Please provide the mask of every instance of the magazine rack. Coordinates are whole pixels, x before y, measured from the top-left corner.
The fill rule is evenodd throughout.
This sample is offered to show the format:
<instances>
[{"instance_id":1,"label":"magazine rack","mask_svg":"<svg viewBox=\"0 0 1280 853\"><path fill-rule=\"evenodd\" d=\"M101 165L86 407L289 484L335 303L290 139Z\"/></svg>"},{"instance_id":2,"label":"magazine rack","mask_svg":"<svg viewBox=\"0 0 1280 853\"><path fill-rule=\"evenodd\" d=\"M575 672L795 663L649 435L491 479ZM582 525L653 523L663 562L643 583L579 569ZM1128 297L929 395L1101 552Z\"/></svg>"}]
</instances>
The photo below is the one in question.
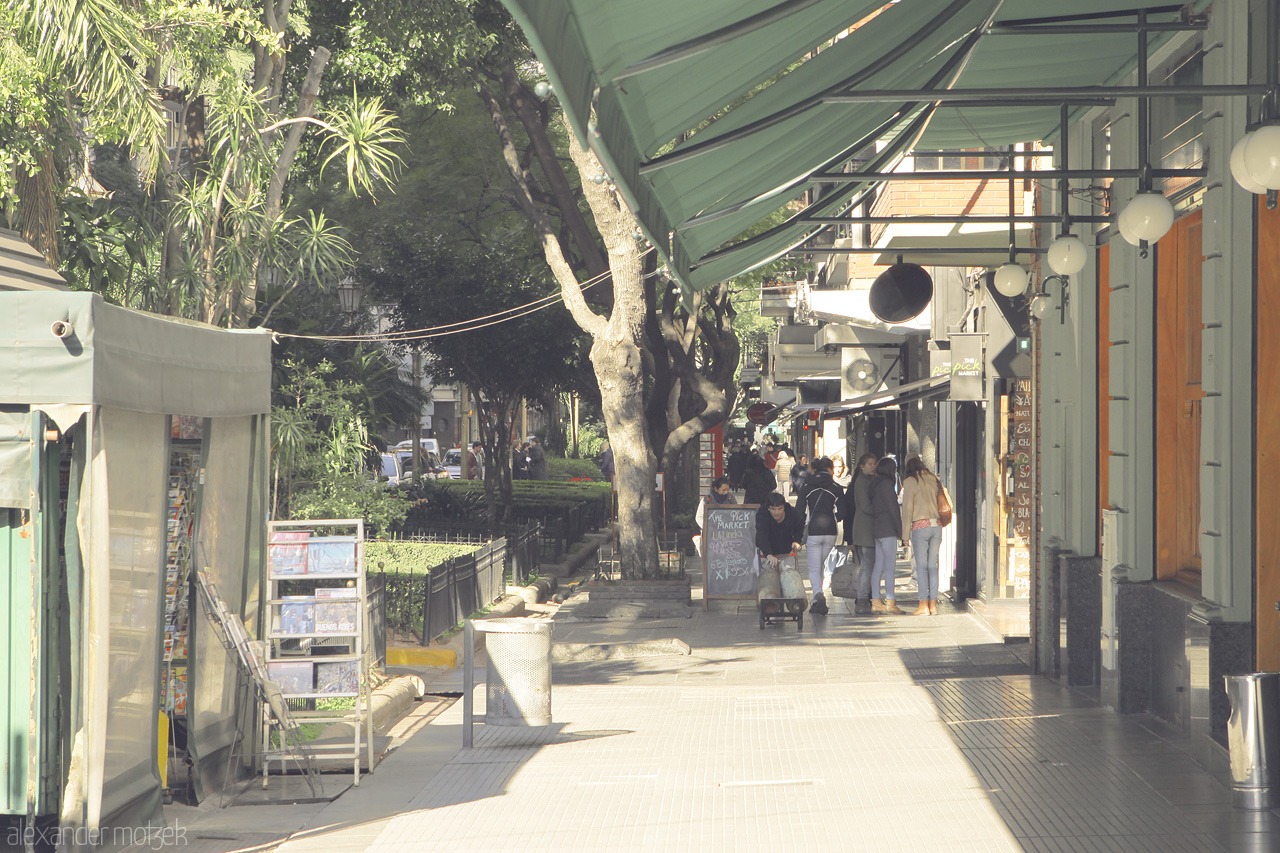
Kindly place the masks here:
<instances>
[{"instance_id":1,"label":"magazine rack","mask_svg":"<svg viewBox=\"0 0 1280 853\"><path fill-rule=\"evenodd\" d=\"M367 601L363 554L363 519L269 522L265 675L278 688L291 720L298 724L350 724L351 737L322 738L307 745L315 761L352 761L353 784L359 786L361 758L373 767L367 624ZM294 751L289 747L280 716L271 707L265 708L262 742L264 788L273 761L279 761L282 771ZM276 743L272 743L272 731L280 732Z\"/></svg>"},{"instance_id":2,"label":"magazine rack","mask_svg":"<svg viewBox=\"0 0 1280 853\"><path fill-rule=\"evenodd\" d=\"M316 796L319 777L312 751L302 737L301 731L282 695L280 688L268 679L266 667L266 643L250 639L242 620L229 609L220 595L209 571L196 572L197 586L207 615L216 636L254 687L256 698L264 705L264 714L278 730L281 749L291 757L303 771L312 794Z\"/></svg>"}]
</instances>

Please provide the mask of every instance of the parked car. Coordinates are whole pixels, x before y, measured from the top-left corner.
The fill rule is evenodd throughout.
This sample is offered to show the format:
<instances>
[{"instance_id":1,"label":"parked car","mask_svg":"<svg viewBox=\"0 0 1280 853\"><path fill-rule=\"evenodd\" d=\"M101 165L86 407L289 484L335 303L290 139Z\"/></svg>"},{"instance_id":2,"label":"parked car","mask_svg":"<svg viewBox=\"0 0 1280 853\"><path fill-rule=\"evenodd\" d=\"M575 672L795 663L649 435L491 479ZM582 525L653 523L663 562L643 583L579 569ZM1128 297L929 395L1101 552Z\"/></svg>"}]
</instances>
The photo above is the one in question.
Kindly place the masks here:
<instances>
[{"instance_id":1,"label":"parked car","mask_svg":"<svg viewBox=\"0 0 1280 853\"><path fill-rule=\"evenodd\" d=\"M432 479L449 479L450 475L441 464L438 458L434 452L424 449L421 453L421 463L425 478ZM401 448L397 446L396 454L399 458L407 479L412 479L413 475L412 451L411 445L407 448Z\"/></svg>"},{"instance_id":2,"label":"parked car","mask_svg":"<svg viewBox=\"0 0 1280 853\"><path fill-rule=\"evenodd\" d=\"M443 460L443 467L448 473L451 478L458 479L462 478L463 449L459 446L446 451Z\"/></svg>"},{"instance_id":3,"label":"parked car","mask_svg":"<svg viewBox=\"0 0 1280 853\"><path fill-rule=\"evenodd\" d=\"M382 453L381 458L381 466L378 479L386 484L387 488L395 488L405 477L405 470L398 455L394 453Z\"/></svg>"}]
</instances>

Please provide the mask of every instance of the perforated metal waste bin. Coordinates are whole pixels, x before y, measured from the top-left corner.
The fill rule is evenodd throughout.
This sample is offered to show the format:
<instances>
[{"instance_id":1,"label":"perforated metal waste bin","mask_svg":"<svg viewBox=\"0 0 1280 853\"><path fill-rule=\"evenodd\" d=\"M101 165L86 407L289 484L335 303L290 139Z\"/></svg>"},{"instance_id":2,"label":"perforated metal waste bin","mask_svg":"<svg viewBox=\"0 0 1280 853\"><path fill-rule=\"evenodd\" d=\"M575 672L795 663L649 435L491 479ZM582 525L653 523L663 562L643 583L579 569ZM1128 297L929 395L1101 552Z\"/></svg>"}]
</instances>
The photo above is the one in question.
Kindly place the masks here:
<instances>
[{"instance_id":1,"label":"perforated metal waste bin","mask_svg":"<svg viewBox=\"0 0 1280 853\"><path fill-rule=\"evenodd\" d=\"M1240 675L1225 675L1225 685L1231 706L1227 729L1234 806L1241 809L1264 810L1280 807L1280 695L1280 673L1251 673Z\"/></svg>"},{"instance_id":2,"label":"perforated metal waste bin","mask_svg":"<svg viewBox=\"0 0 1280 853\"><path fill-rule=\"evenodd\" d=\"M485 724L495 726L546 726L551 724L551 662L552 626L551 621L512 617L473 621L474 629L486 633L485 646L488 661Z\"/></svg>"}]
</instances>

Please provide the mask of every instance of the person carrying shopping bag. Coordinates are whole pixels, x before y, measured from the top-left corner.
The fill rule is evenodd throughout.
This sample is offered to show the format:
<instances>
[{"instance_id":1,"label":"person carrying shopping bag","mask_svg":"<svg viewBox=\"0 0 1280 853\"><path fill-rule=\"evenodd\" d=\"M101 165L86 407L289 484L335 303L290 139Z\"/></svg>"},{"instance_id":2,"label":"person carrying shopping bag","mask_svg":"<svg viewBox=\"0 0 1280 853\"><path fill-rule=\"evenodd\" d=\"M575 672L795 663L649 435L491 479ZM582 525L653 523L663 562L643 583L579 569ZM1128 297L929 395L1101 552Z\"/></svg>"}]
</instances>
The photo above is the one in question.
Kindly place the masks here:
<instances>
[{"instance_id":1,"label":"person carrying shopping bag","mask_svg":"<svg viewBox=\"0 0 1280 853\"><path fill-rule=\"evenodd\" d=\"M897 466L893 457L887 456L877 462L875 479L872 484L872 530L875 543L876 558L871 580L872 613L903 615L904 611L897 607L895 587L897 546L903 537L902 522L896 487ZM882 581L885 589L884 598L880 598Z\"/></svg>"},{"instance_id":2,"label":"person carrying shopping bag","mask_svg":"<svg viewBox=\"0 0 1280 853\"><path fill-rule=\"evenodd\" d=\"M918 606L913 615L936 615L938 611L939 554L944 516L949 522L950 502L938 477L928 470L919 456L912 456L907 462L902 491L901 520L903 535L910 535L914 567L917 579L919 594Z\"/></svg>"},{"instance_id":3,"label":"person carrying shopping bag","mask_svg":"<svg viewBox=\"0 0 1280 853\"><path fill-rule=\"evenodd\" d=\"M832 461L818 456L814 461L814 471L802 486L796 497L796 507L804 513L807 520L806 550L813 598L809 611L816 615L827 615L828 609L824 592L824 568L828 555L835 545L837 534L837 524L841 517L841 505L843 501L843 489L834 482L831 475Z\"/></svg>"}]
</instances>

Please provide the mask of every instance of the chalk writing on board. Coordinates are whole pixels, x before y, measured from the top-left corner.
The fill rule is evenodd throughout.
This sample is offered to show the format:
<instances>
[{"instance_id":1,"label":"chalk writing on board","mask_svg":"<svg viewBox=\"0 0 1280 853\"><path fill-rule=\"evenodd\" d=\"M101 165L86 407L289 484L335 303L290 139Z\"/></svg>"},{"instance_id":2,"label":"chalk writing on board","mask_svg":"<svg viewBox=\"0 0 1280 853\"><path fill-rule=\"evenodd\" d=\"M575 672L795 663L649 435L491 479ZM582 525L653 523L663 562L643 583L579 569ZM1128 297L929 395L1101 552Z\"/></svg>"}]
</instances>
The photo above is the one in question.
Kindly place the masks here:
<instances>
[{"instance_id":1,"label":"chalk writing on board","mask_svg":"<svg viewBox=\"0 0 1280 853\"><path fill-rule=\"evenodd\" d=\"M756 505L708 506L705 518L703 541L705 598L754 596L755 584L755 516L757 509Z\"/></svg>"}]
</instances>

